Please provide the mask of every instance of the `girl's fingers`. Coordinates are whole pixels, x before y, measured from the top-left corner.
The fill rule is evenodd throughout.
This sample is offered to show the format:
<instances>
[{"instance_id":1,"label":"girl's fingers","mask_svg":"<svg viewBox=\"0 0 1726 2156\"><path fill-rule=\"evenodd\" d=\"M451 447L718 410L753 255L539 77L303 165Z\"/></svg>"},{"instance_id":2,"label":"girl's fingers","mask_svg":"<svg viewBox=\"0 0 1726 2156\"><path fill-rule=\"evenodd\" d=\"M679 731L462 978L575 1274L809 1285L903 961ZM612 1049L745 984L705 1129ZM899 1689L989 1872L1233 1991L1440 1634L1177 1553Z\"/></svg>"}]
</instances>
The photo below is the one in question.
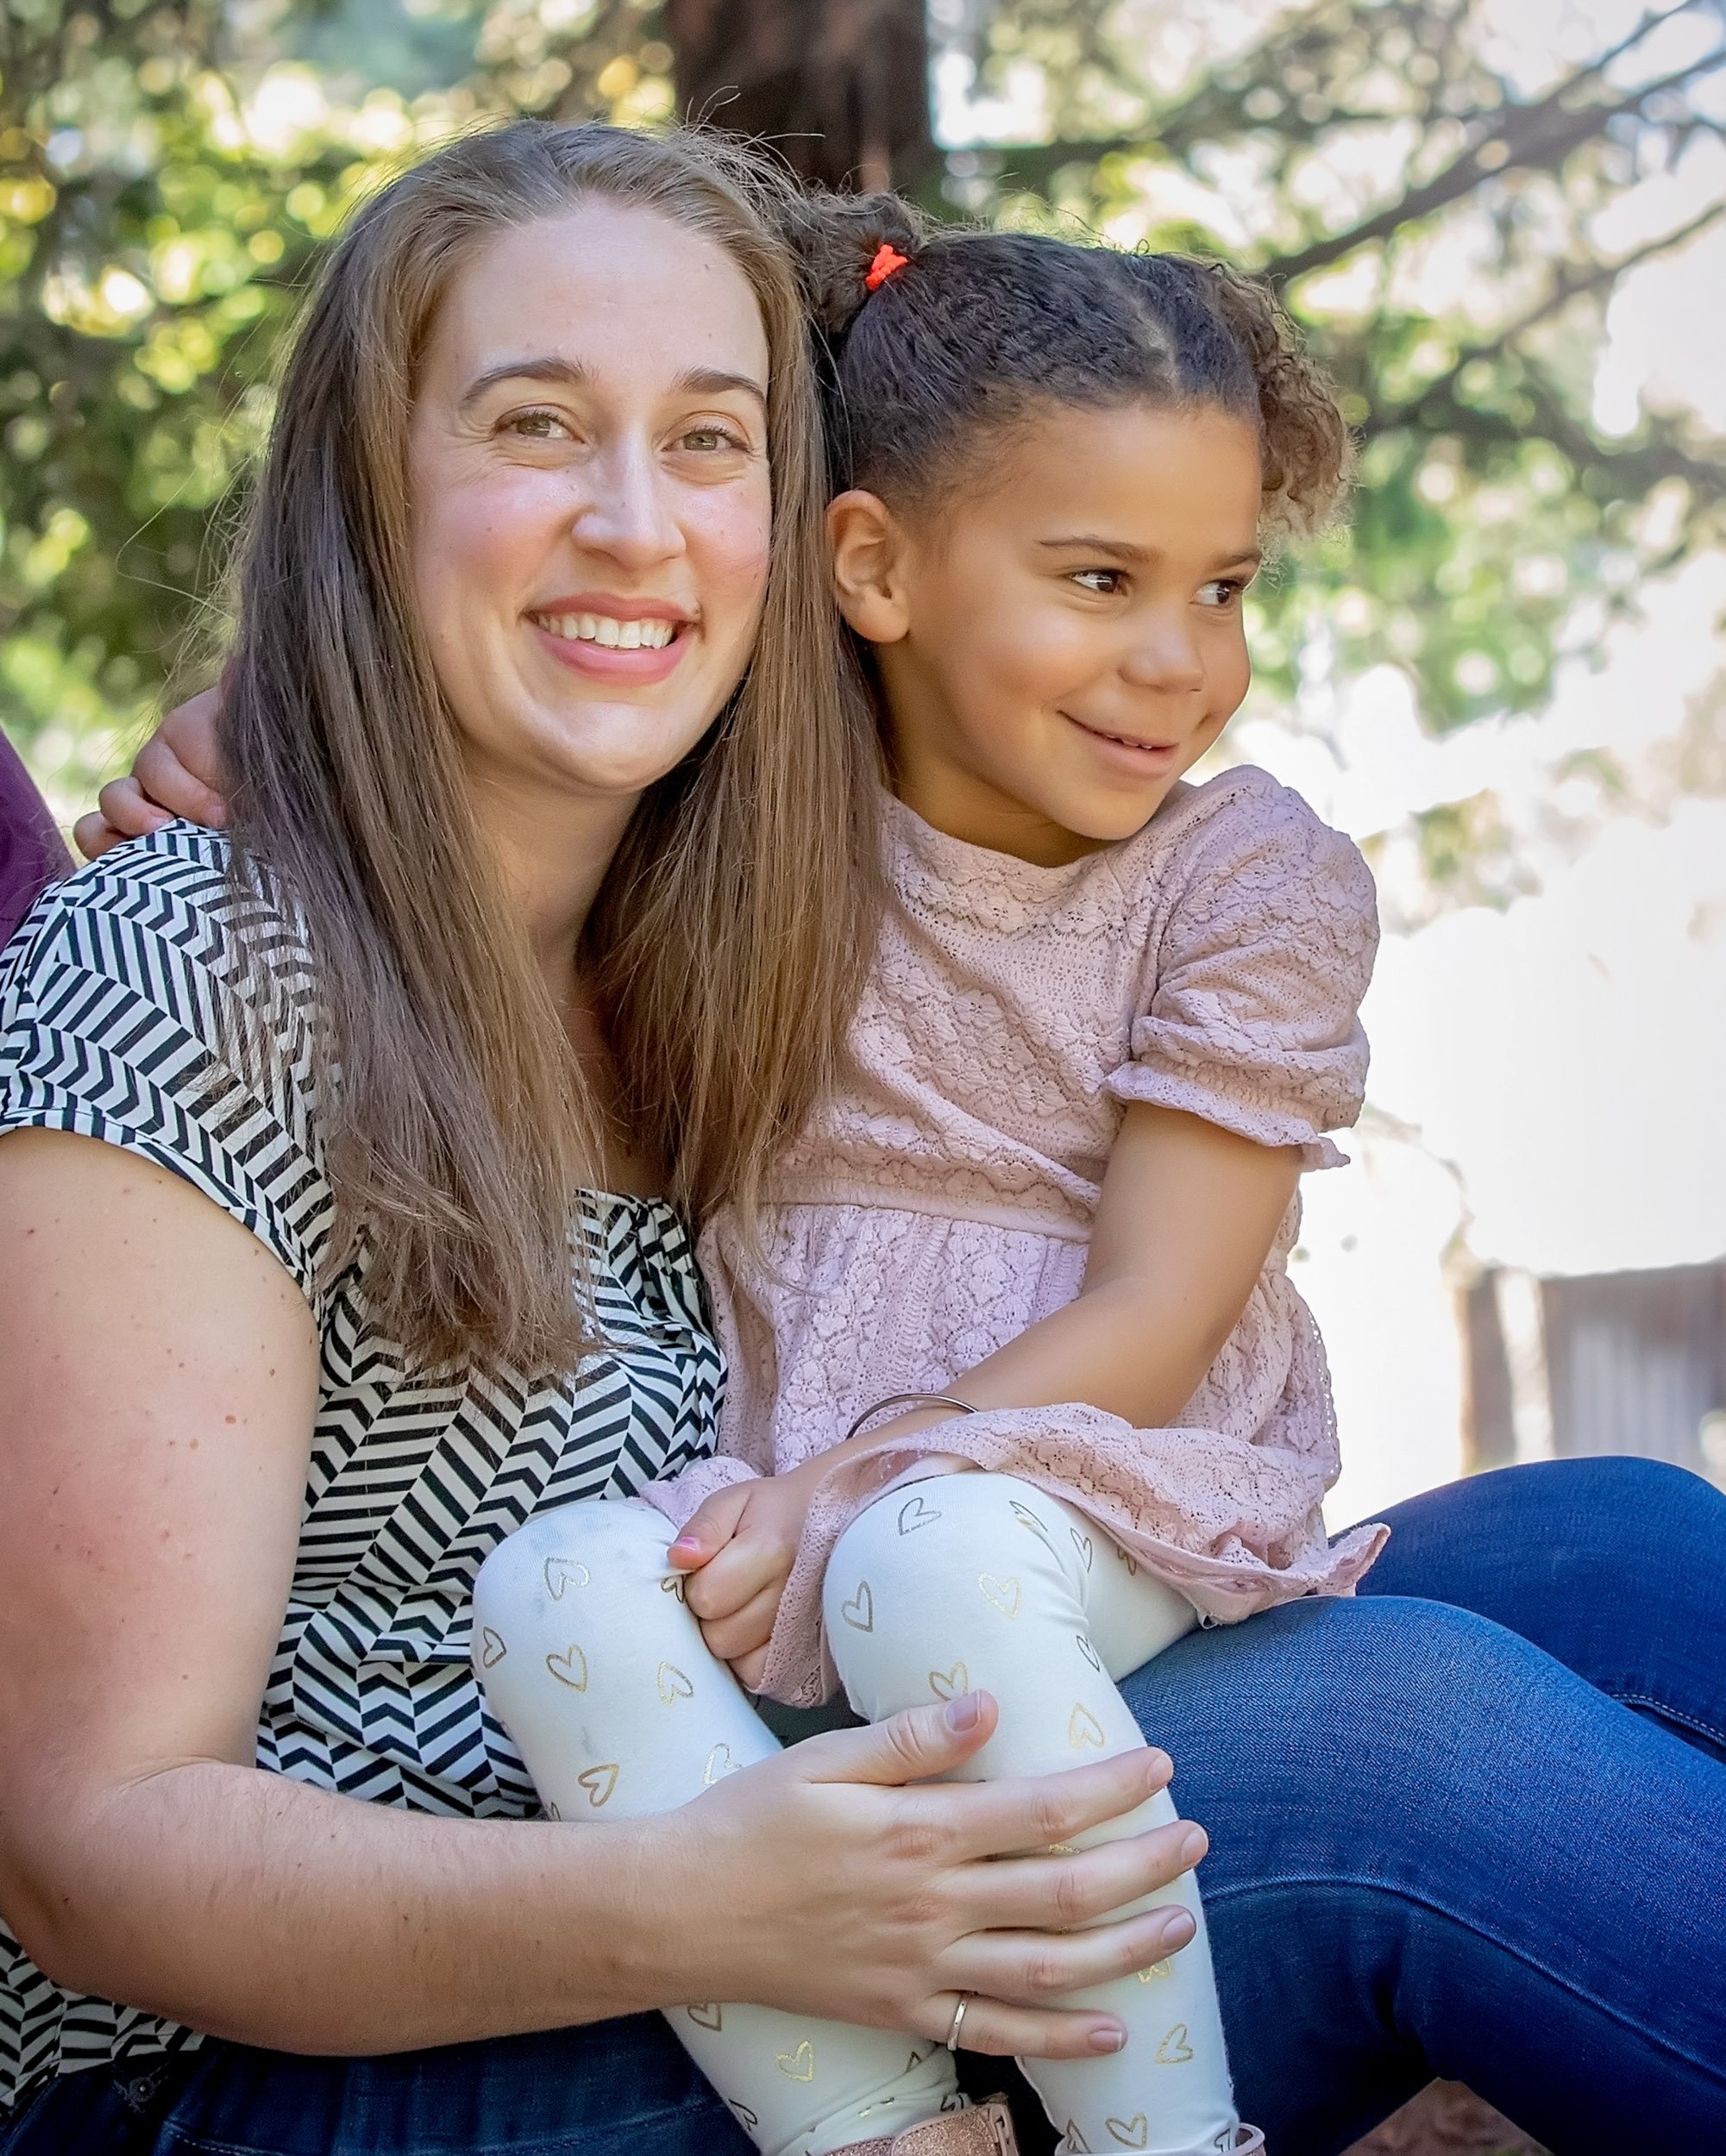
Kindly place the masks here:
<instances>
[{"instance_id":1,"label":"girl's fingers","mask_svg":"<svg viewBox=\"0 0 1726 2156\"><path fill-rule=\"evenodd\" d=\"M976 1904L970 1913L980 1925L1058 1931L1084 1925L1164 1886L1198 1863L1208 1846L1202 1830L1189 1822L1177 1821L1073 1854L1001 1859L988 1865L976 1880Z\"/></svg>"},{"instance_id":2,"label":"girl's fingers","mask_svg":"<svg viewBox=\"0 0 1726 2156\"><path fill-rule=\"evenodd\" d=\"M691 1577L684 1592L687 1605L704 1624L739 1616L767 1590L779 1592L788 1576L792 1556L776 1535L751 1532L746 1521L734 1537ZM751 1639L744 1646L757 1644Z\"/></svg>"},{"instance_id":3,"label":"girl's fingers","mask_svg":"<svg viewBox=\"0 0 1726 2156\"><path fill-rule=\"evenodd\" d=\"M75 844L86 861L93 861L114 846L123 842L125 835L110 825L100 811L88 812L75 822L72 833Z\"/></svg>"},{"instance_id":4,"label":"girl's fingers","mask_svg":"<svg viewBox=\"0 0 1726 2156\"><path fill-rule=\"evenodd\" d=\"M703 1638L715 1658L731 1663L767 1645L778 1606L782 1582L755 1594L741 1609L724 1617L702 1622Z\"/></svg>"},{"instance_id":5,"label":"girl's fingers","mask_svg":"<svg viewBox=\"0 0 1726 2156\"><path fill-rule=\"evenodd\" d=\"M129 774L105 784L97 797L103 819L122 838L148 835L172 820L171 812L150 800L136 777Z\"/></svg>"},{"instance_id":6,"label":"girl's fingers","mask_svg":"<svg viewBox=\"0 0 1726 2156\"><path fill-rule=\"evenodd\" d=\"M957 2049L995 2056L1082 2059L1109 2054L1120 2049L1127 2032L1112 2016L1082 2010L1065 2011L1029 2009L989 1996L968 1995ZM933 1998L920 2032L945 2044L961 1994L953 1990Z\"/></svg>"},{"instance_id":7,"label":"girl's fingers","mask_svg":"<svg viewBox=\"0 0 1726 2156\"><path fill-rule=\"evenodd\" d=\"M749 1489L746 1484L722 1489L703 1501L668 1546L668 1557L675 1569L691 1570L704 1566L731 1541L748 1505Z\"/></svg>"},{"instance_id":8,"label":"girl's fingers","mask_svg":"<svg viewBox=\"0 0 1726 2156\"><path fill-rule=\"evenodd\" d=\"M150 801L173 816L180 816L210 828L222 828L227 821L226 799L189 769L163 732L159 731L142 745L133 766L133 776Z\"/></svg>"},{"instance_id":9,"label":"girl's fingers","mask_svg":"<svg viewBox=\"0 0 1726 2156\"><path fill-rule=\"evenodd\" d=\"M1192 1920L1185 1911L1160 1908L1074 1933L982 1931L967 1935L944 1959L944 1968L957 1984L1007 2002L1039 2009L1059 2003L1064 1995L1148 1970L1189 1942L1193 1934Z\"/></svg>"}]
</instances>

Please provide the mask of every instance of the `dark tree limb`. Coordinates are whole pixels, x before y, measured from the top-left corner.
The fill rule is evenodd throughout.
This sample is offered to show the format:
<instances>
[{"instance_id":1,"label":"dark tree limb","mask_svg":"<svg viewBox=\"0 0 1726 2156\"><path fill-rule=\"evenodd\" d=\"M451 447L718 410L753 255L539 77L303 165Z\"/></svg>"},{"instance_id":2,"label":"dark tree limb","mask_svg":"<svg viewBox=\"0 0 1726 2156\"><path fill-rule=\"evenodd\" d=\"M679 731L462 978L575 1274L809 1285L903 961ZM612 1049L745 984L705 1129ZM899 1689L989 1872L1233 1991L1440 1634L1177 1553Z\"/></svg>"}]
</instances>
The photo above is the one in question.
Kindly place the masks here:
<instances>
[{"instance_id":1,"label":"dark tree limb","mask_svg":"<svg viewBox=\"0 0 1726 2156\"><path fill-rule=\"evenodd\" d=\"M689 116L768 141L800 177L832 185L916 188L938 165L927 105L928 51L923 0L665 0L662 22L673 49L678 106Z\"/></svg>"}]
</instances>

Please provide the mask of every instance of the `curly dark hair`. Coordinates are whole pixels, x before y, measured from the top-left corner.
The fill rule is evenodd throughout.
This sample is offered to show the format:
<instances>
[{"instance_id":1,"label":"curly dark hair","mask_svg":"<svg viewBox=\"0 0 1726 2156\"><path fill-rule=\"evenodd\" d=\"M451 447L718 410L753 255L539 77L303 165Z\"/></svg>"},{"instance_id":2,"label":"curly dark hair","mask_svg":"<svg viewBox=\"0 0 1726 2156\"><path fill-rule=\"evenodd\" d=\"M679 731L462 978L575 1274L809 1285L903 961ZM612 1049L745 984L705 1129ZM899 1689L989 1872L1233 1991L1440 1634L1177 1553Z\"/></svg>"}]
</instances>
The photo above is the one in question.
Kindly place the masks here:
<instances>
[{"instance_id":1,"label":"curly dark hair","mask_svg":"<svg viewBox=\"0 0 1726 2156\"><path fill-rule=\"evenodd\" d=\"M1038 235L936 227L897 196L814 193L791 205L789 237L820 343L832 479L836 491L863 486L897 505L931 507L962 489L984 448L994 449L1050 403L1094 409L1136 401L1216 407L1252 421L1262 441L1265 525L1271 532L1310 533L1333 517L1346 492L1352 444L1334 389L1268 285L1226 265L1177 254L1133 253ZM867 273L883 243L907 259L871 291Z\"/></svg>"}]
</instances>

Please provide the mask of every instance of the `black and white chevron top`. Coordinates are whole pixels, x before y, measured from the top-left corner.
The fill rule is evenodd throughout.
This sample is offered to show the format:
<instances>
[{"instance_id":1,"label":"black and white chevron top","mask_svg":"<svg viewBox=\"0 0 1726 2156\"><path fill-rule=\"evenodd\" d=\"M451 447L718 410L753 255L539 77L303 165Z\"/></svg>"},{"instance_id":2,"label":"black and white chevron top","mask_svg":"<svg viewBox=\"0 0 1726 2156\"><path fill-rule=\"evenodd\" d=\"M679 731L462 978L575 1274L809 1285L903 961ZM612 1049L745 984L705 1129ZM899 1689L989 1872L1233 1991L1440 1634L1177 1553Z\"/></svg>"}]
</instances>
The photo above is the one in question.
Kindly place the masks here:
<instances>
[{"instance_id":1,"label":"black and white chevron top","mask_svg":"<svg viewBox=\"0 0 1726 2156\"><path fill-rule=\"evenodd\" d=\"M373 1802L448 1814L527 1815L537 1802L518 1752L486 1709L468 1663L472 1578L490 1549L537 1510L593 1493L630 1491L711 1450L724 1366L706 1325L691 1246L678 1216L663 1203L603 1194L582 1201L597 1251L597 1313L608 1349L559 1379L478 1374L430 1383L368 1325L361 1277L317 1280L331 1215L310 1044L308 956L284 915L261 908L254 925L270 938L276 1067L248 1082L223 1055L236 973L224 840L179 823L117 850L45 895L0 962L0 1131L31 1127L86 1133L177 1171L258 1236L301 1286L320 1326L323 1375L293 1582L257 1730L259 1765ZM0 1925L0 2112L37 2077L198 2041L173 2024L54 1987Z\"/></svg>"}]
</instances>

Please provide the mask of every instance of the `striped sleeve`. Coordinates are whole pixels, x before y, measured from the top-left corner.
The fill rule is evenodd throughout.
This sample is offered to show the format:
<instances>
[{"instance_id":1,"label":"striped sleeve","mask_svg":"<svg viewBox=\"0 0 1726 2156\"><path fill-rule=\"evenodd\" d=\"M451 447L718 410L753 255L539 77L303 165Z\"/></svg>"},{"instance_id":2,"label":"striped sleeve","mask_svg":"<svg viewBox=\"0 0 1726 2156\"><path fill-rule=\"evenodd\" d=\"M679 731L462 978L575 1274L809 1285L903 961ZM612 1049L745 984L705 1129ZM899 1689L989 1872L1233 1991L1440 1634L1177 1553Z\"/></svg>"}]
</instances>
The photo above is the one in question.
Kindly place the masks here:
<instances>
[{"instance_id":1,"label":"striped sleeve","mask_svg":"<svg viewBox=\"0 0 1726 2156\"><path fill-rule=\"evenodd\" d=\"M304 946L276 909L260 898L238 907L227 886L225 843L217 835L175 825L124 848L49 889L0 961L0 1132L28 1128L77 1133L113 1144L179 1175L259 1238L293 1277L315 1310L332 1208L314 1128L310 964ZM247 948L264 962L242 965L242 925Z\"/></svg>"}]
</instances>

